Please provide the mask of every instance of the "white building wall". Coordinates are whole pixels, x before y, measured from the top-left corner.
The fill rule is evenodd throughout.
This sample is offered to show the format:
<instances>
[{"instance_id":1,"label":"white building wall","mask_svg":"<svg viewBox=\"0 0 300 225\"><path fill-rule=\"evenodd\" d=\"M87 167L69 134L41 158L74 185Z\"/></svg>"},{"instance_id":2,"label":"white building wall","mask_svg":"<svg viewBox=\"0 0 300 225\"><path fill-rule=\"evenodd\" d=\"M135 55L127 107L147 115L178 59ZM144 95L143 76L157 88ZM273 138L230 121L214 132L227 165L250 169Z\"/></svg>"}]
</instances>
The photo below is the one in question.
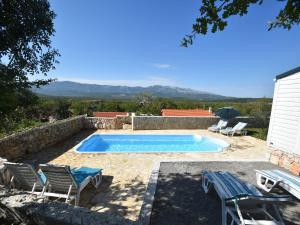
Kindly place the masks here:
<instances>
[{"instance_id":1,"label":"white building wall","mask_svg":"<svg viewBox=\"0 0 300 225\"><path fill-rule=\"evenodd\" d=\"M272 109L271 117L268 136L268 145L282 151L289 153L300 155L300 72L293 75L280 79L276 81L275 86Z\"/></svg>"}]
</instances>

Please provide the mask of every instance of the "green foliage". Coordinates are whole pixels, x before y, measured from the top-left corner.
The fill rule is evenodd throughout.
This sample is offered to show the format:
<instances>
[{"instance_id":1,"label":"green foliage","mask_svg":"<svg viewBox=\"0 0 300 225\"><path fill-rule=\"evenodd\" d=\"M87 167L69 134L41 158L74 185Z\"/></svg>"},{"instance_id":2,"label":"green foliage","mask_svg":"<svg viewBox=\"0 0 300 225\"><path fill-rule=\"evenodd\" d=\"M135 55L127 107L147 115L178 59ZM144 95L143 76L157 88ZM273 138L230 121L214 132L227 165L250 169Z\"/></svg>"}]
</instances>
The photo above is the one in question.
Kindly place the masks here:
<instances>
[{"instance_id":1,"label":"green foliage","mask_svg":"<svg viewBox=\"0 0 300 225\"><path fill-rule=\"evenodd\" d=\"M33 118L36 118L38 115L37 109L38 101L38 97L30 91L25 89L14 93L10 95L0 97L0 102L2 102L2 106L6 106L8 107L3 107L4 110L0 111L0 131L4 132L9 133L13 130L19 126L17 124L21 123L21 121ZM9 101L8 104L6 104L8 100Z\"/></svg>"},{"instance_id":2,"label":"green foliage","mask_svg":"<svg viewBox=\"0 0 300 225\"><path fill-rule=\"evenodd\" d=\"M197 35L205 35L209 32L214 33L218 31L223 31L228 24L230 17L235 16L243 16L248 13L249 9L252 5L260 5L267 1L261 0L202 0L201 6L199 10L200 14L193 25L191 34L185 36L182 41L181 45L184 47L188 47L188 46L193 44L193 41ZM269 30L276 28L282 28L290 30L294 26L300 24L300 0L276 0L282 2L286 2L284 7L280 10L275 20L269 24Z\"/></svg>"},{"instance_id":3,"label":"green foliage","mask_svg":"<svg viewBox=\"0 0 300 225\"><path fill-rule=\"evenodd\" d=\"M71 116L71 111L69 109L71 104L70 103L66 101L60 100L58 103L58 105L56 111L56 115L58 118L59 119L65 119Z\"/></svg>"},{"instance_id":4,"label":"green foliage","mask_svg":"<svg viewBox=\"0 0 300 225\"><path fill-rule=\"evenodd\" d=\"M264 133L266 133L268 124L271 107L271 99L243 99L228 101L217 101L209 102L190 100L177 100L161 98L158 98L145 94L137 96L134 100L98 100L59 98L42 97L36 98L38 96L27 90L21 93L23 94L17 93L13 99L16 102L17 108L11 113L1 117L0 133L8 133L41 123L41 121L47 121L48 117L52 116L57 119L63 119L72 116L87 114L87 115L92 116L92 112L99 111L109 111L132 112L138 113L136 114L161 115L161 110L166 108L173 109L207 109L211 106L214 112L219 108L227 106L231 106L240 111L242 116L253 116L261 126Z\"/></svg>"},{"instance_id":5,"label":"green foliage","mask_svg":"<svg viewBox=\"0 0 300 225\"><path fill-rule=\"evenodd\" d=\"M50 8L48 0L2 0L0 3L0 92L0 129L9 132L14 129L14 123L22 123L22 118L34 118L38 117L36 105L38 101L37 96L28 90L34 86L38 87L47 84L53 80L49 79L29 79L29 76L36 75L40 77L46 76L49 71L54 68L54 64L57 63L56 58L59 54L57 50L51 47L51 38L55 33L53 22L55 14ZM28 124L25 120L24 125Z\"/></svg>"},{"instance_id":6,"label":"green foliage","mask_svg":"<svg viewBox=\"0 0 300 225\"><path fill-rule=\"evenodd\" d=\"M256 138L264 140L268 139L267 138L267 136L268 130L263 128L248 128L247 131L247 135L249 135Z\"/></svg>"},{"instance_id":7,"label":"green foliage","mask_svg":"<svg viewBox=\"0 0 300 225\"><path fill-rule=\"evenodd\" d=\"M2 91L25 89L36 86L44 85L52 81L43 79L29 80L28 75L45 75L52 69L53 69L56 62L56 58L59 54L57 50L51 47L51 36L53 36L55 31L53 21L55 17L55 13L50 8L49 2L45 0L2 0L0 3L0 57L1 61L0 66L0 72L1 76L0 89Z\"/></svg>"}]
</instances>

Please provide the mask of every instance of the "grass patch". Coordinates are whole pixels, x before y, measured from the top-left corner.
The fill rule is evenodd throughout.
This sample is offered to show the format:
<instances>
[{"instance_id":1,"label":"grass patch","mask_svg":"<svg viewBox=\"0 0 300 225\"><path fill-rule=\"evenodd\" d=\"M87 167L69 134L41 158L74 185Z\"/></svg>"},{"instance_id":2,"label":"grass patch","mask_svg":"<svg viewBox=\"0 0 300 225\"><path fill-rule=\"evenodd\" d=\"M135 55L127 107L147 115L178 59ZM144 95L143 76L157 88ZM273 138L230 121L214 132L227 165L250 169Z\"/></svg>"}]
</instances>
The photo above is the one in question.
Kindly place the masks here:
<instances>
[{"instance_id":1,"label":"grass patch","mask_svg":"<svg viewBox=\"0 0 300 225\"><path fill-rule=\"evenodd\" d=\"M247 134L251 136L259 139L266 140L267 138L268 129L266 128L248 128L247 130Z\"/></svg>"}]
</instances>

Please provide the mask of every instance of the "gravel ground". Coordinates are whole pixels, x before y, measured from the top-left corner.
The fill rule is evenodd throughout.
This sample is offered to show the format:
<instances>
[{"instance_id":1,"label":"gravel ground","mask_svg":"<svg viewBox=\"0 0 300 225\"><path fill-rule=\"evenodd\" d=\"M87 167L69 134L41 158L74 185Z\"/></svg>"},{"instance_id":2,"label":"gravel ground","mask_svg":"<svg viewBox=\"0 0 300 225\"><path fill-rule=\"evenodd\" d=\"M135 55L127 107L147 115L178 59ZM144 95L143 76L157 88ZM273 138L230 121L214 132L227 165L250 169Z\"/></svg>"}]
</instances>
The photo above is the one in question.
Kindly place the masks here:
<instances>
[{"instance_id":1,"label":"gravel ground","mask_svg":"<svg viewBox=\"0 0 300 225\"><path fill-rule=\"evenodd\" d=\"M221 223L221 203L217 195L206 195L203 190L201 184L201 173L203 170L222 171L228 171L236 175L245 181L256 184L255 174L254 169L274 169L278 166L264 162L174 162L169 163L161 163L155 199L153 206L151 218L151 225L216 225ZM295 199L291 202L279 206L282 213L286 225L293 225L300 224L300 201Z\"/></svg>"}]
</instances>

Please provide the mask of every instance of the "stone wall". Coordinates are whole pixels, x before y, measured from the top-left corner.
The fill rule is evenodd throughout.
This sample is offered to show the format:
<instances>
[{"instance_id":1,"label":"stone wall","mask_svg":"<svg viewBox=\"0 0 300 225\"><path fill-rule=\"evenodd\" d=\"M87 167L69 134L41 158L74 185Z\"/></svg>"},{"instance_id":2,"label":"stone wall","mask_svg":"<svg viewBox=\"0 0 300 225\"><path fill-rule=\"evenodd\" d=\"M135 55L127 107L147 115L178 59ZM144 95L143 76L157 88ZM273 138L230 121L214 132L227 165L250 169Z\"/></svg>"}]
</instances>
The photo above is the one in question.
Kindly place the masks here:
<instances>
[{"instance_id":1,"label":"stone wall","mask_svg":"<svg viewBox=\"0 0 300 225\"><path fill-rule=\"evenodd\" d=\"M295 154L289 153L276 149L272 147L269 147L270 154L269 157L270 162L286 169L290 171L294 174L299 176L300 174L300 156Z\"/></svg>"},{"instance_id":2,"label":"stone wall","mask_svg":"<svg viewBox=\"0 0 300 225\"><path fill-rule=\"evenodd\" d=\"M137 116L133 117L133 130L149 130L170 129L205 129L211 125L217 123L219 119L218 117L173 117L153 116Z\"/></svg>"},{"instance_id":3,"label":"stone wall","mask_svg":"<svg viewBox=\"0 0 300 225\"><path fill-rule=\"evenodd\" d=\"M85 116L78 116L55 122L55 123L48 124L28 129L24 131L15 133L0 139L0 156L9 160L14 160L18 159L27 154L37 152L43 149L43 148L51 146L59 142L64 140L70 136L79 132L83 128L83 124Z\"/></svg>"},{"instance_id":4,"label":"stone wall","mask_svg":"<svg viewBox=\"0 0 300 225\"><path fill-rule=\"evenodd\" d=\"M132 126L134 130L146 130L169 129L206 129L213 124L216 124L220 118L215 116L207 117L173 117L153 116L136 116L132 118L133 122ZM258 125L253 118L245 117L237 117L228 122L228 126L233 126L240 122L244 122L248 123L248 127L257 127Z\"/></svg>"},{"instance_id":5,"label":"stone wall","mask_svg":"<svg viewBox=\"0 0 300 225\"><path fill-rule=\"evenodd\" d=\"M131 124L131 117L129 116L118 116L113 118L103 117L86 117L84 121L84 128L87 129L123 129L123 124Z\"/></svg>"},{"instance_id":6,"label":"stone wall","mask_svg":"<svg viewBox=\"0 0 300 225\"><path fill-rule=\"evenodd\" d=\"M19 215L26 223L21 224L33 224L54 225L52 224L61 225L110 225L114 224L131 225L133 224L131 220L122 217L111 213L110 210L102 212L92 211L87 208L80 207L65 203L57 201L53 202L49 201L44 197L39 196L37 199L36 196L14 190L8 193L0 190L0 203L11 209ZM6 223L7 218L0 218L0 224L13 224L11 223Z\"/></svg>"},{"instance_id":7,"label":"stone wall","mask_svg":"<svg viewBox=\"0 0 300 225\"><path fill-rule=\"evenodd\" d=\"M84 129L115 129L116 125L116 118L97 117L96 117L86 117L84 121Z\"/></svg>"}]
</instances>

